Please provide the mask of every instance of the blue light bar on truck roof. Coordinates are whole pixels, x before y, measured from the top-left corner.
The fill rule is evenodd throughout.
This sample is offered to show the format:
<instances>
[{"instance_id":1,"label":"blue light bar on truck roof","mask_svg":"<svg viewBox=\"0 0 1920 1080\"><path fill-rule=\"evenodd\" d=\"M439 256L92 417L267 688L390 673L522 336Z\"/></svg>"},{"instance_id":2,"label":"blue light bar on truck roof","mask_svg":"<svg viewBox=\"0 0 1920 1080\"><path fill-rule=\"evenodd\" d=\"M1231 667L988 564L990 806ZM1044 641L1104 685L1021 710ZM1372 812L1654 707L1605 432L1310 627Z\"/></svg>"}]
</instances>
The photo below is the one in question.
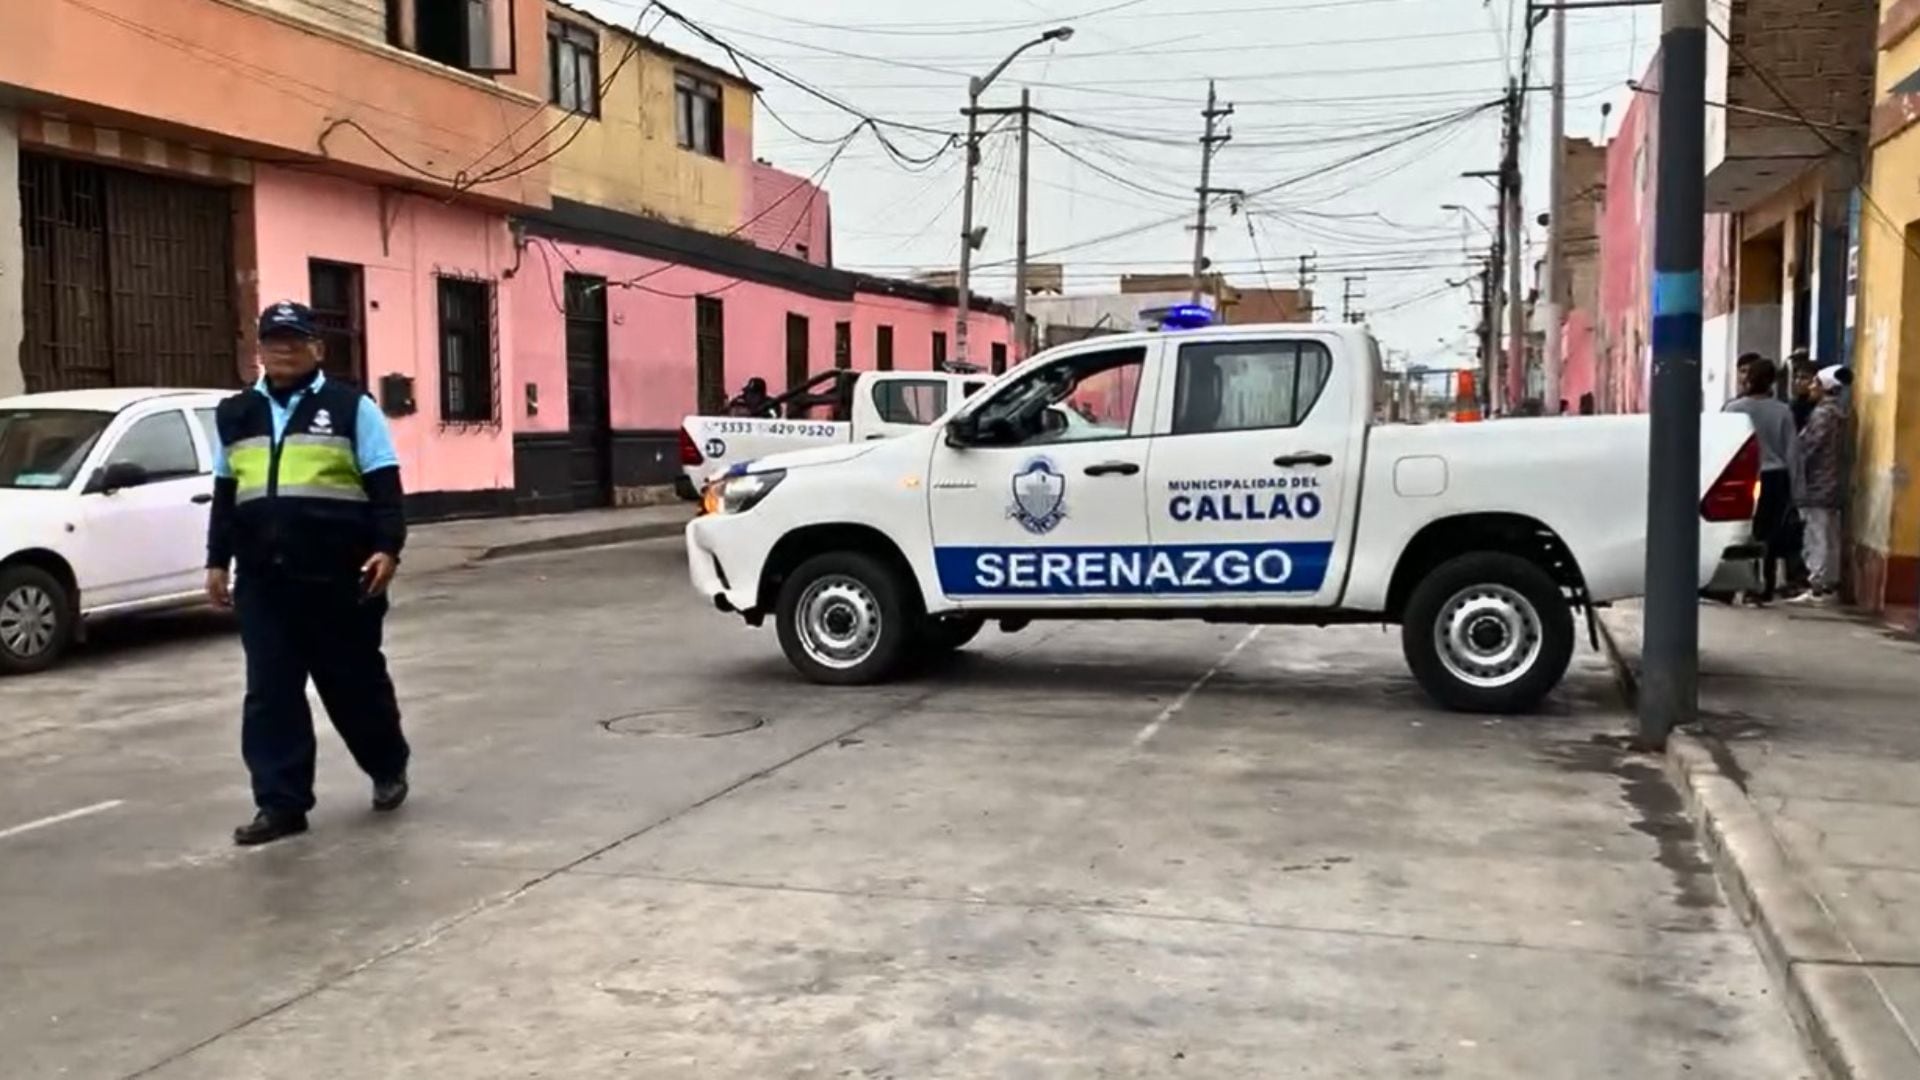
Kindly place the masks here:
<instances>
[{"instance_id":1,"label":"blue light bar on truck roof","mask_svg":"<svg viewBox=\"0 0 1920 1080\"><path fill-rule=\"evenodd\" d=\"M1197 329L1214 325L1215 314L1212 310L1202 305L1192 304L1184 304L1167 307L1159 316L1159 327L1164 330Z\"/></svg>"}]
</instances>

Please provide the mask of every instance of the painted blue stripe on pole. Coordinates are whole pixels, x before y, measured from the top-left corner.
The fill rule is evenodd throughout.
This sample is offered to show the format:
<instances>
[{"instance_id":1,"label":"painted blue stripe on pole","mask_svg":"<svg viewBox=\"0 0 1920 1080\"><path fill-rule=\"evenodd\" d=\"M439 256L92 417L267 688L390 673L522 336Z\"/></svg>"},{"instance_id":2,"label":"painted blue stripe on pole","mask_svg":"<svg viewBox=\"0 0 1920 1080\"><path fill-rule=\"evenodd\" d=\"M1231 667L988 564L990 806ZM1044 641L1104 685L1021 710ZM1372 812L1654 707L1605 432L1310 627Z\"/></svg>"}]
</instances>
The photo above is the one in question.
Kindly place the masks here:
<instances>
[{"instance_id":1,"label":"painted blue stripe on pole","mask_svg":"<svg viewBox=\"0 0 1920 1080\"><path fill-rule=\"evenodd\" d=\"M1652 319L1650 330L1650 343L1653 357L1692 357L1696 363L1703 345L1703 321L1698 314L1681 314Z\"/></svg>"},{"instance_id":2,"label":"painted blue stripe on pole","mask_svg":"<svg viewBox=\"0 0 1920 1080\"><path fill-rule=\"evenodd\" d=\"M1652 312L1654 319L1670 316L1699 316L1703 309L1703 277L1700 271L1685 272L1656 272L1653 285Z\"/></svg>"}]
</instances>

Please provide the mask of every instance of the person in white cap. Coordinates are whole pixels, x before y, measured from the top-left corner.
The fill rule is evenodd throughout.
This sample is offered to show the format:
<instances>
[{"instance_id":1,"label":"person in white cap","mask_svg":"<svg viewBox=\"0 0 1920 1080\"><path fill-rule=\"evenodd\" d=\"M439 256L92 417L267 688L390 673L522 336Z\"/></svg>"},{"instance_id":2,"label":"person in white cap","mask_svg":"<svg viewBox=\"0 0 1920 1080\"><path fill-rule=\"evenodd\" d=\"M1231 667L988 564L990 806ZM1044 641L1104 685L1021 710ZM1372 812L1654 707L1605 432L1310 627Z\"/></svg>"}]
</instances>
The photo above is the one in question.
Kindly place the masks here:
<instances>
[{"instance_id":1,"label":"person in white cap","mask_svg":"<svg viewBox=\"0 0 1920 1080\"><path fill-rule=\"evenodd\" d=\"M1839 365L1820 368L1809 391L1815 407L1796 439L1794 496L1805 523L1805 555L1813 588L1797 600L1815 603L1830 603L1839 586L1842 556L1841 514L1845 499L1844 442L1847 425L1840 394L1844 383Z\"/></svg>"}]
</instances>

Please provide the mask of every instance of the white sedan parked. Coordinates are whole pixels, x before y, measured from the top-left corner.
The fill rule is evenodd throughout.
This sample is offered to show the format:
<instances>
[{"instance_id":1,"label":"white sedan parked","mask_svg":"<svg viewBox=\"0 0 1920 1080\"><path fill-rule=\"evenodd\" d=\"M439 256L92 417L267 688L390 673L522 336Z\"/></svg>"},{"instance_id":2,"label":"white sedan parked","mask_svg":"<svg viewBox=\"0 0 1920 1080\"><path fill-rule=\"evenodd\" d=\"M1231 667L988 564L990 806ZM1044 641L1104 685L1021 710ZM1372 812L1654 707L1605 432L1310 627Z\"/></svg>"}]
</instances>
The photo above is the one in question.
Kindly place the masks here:
<instances>
[{"instance_id":1,"label":"white sedan parked","mask_svg":"<svg viewBox=\"0 0 1920 1080\"><path fill-rule=\"evenodd\" d=\"M142 389L99 389L48 393L0 399L0 674L36 671L52 665L79 634L85 619L198 603L203 597L206 528L212 495L213 417L221 392Z\"/></svg>"}]
</instances>

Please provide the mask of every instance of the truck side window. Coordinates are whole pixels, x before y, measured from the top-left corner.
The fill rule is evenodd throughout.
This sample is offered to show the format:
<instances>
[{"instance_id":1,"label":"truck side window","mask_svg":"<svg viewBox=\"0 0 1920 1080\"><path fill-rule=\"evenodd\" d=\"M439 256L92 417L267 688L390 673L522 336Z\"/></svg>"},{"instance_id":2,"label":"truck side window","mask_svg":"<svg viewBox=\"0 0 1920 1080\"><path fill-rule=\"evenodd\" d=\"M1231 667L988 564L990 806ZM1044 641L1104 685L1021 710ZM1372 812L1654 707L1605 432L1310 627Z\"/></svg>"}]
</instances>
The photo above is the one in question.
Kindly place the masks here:
<instances>
[{"instance_id":1,"label":"truck side window","mask_svg":"<svg viewBox=\"0 0 1920 1080\"><path fill-rule=\"evenodd\" d=\"M1083 354L1026 369L977 412L978 428L997 432L992 441L1000 445L1027 445L1125 438L1130 437L1146 355L1145 348L1133 347Z\"/></svg>"},{"instance_id":2,"label":"truck side window","mask_svg":"<svg viewBox=\"0 0 1920 1080\"><path fill-rule=\"evenodd\" d=\"M947 384L939 380L903 380L878 381L873 388L874 405L882 421L897 424L926 425L937 419L947 410Z\"/></svg>"},{"instance_id":3,"label":"truck side window","mask_svg":"<svg viewBox=\"0 0 1920 1080\"><path fill-rule=\"evenodd\" d=\"M1326 346L1314 341L1268 341L1260 342L1224 342L1182 345L1179 354L1173 435L1296 427L1305 420L1316 404L1331 373L1332 357Z\"/></svg>"}]
</instances>

